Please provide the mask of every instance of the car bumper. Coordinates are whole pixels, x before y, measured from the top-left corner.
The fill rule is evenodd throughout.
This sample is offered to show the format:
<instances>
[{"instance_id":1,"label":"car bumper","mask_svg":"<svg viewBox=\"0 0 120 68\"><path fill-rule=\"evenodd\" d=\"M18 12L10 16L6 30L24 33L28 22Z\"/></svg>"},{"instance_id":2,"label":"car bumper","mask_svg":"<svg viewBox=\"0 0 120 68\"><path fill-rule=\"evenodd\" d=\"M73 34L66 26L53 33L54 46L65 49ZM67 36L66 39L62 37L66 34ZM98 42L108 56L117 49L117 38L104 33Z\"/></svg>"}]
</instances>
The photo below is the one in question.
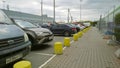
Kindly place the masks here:
<instances>
[{"instance_id":1,"label":"car bumper","mask_svg":"<svg viewBox=\"0 0 120 68\"><path fill-rule=\"evenodd\" d=\"M26 43L13 48L8 49L1 51L0 52L0 67L4 66L5 65L20 59L27 55L30 51L31 49L31 42L26 42Z\"/></svg>"},{"instance_id":2,"label":"car bumper","mask_svg":"<svg viewBox=\"0 0 120 68\"><path fill-rule=\"evenodd\" d=\"M48 35L43 37L43 38L38 41L38 44L46 43L52 41L54 37L53 33L52 35Z\"/></svg>"}]
</instances>

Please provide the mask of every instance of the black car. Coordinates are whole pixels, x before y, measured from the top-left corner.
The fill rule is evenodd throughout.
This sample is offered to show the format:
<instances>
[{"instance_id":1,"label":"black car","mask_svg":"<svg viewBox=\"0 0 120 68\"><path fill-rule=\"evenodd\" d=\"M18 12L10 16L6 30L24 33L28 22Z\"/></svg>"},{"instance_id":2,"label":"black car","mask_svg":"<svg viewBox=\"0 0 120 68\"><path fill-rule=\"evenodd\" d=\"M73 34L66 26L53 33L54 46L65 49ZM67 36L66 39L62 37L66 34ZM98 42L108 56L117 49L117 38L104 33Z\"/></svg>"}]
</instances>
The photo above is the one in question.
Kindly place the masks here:
<instances>
[{"instance_id":1,"label":"black car","mask_svg":"<svg viewBox=\"0 0 120 68\"><path fill-rule=\"evenodd\" d=\"M6 65L7 64L8 64L22 58L28 54L30 52L31 48L31 43L28 38L27 34L21 29L15 25L13 23L7 16L7 14L6 16L2 10L0 10L0 68Z\"/></svg>"},{"instance_id":2,"label":"black car","mask_svg":"<svg viewBox=\"0 0 120 68\"><path fill-rule=\"evenodd\" d=\"M49 30L47 29L38 27L29 22L21 20L14 20L14 24L15 24L23 29L27 34L29 38L32 43L32 45L42 44L48 42L52 41L54 37L53 33Z\"/></svg>"},{"instance_id":3,"label":"black car","mask_svg":"<svg viewBox=\"0 0 120 68\"><path fill-rule=\"evenodd\" d=\"M79 26L76 25L71 23L67 23L67 24L72 26L76 28L77 32L79 32L81 30Z\"/></svg>"},{"instance_id":4,"label":"black car","mask_svg":"<svg viewBox=\"0 0 120 68\"><path fill-rule=\"evenodd\" d=\"M52 25L50 28L50 30L54 33L52 34L57 34L67 36L71 36L71 35L76 33L77 32L76 28L70 25L66 24L54 24L56 25Z\"/></svg>"}]
</instances>

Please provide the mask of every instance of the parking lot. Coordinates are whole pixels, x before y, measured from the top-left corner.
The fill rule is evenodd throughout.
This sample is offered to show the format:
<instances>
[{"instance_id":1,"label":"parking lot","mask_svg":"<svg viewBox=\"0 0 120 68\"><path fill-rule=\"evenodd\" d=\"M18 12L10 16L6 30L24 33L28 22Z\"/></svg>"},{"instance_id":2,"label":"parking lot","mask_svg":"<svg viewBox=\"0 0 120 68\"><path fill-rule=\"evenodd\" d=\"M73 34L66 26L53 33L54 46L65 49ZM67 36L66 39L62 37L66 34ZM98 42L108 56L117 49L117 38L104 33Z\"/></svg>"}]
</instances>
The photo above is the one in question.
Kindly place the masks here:
<instances>
[{"instance_id":1,"label":"parking lot","mask_svg":"<svg viewBox=\"0 0 120 68\"><path fill-rule=\"evenodd\" d=\"M22 0L18 1L14 0L1 0L0 3L0 68L120 68L120 1L116 0L117 1L109 0L97 0L99 1L91 0L54 0Z\"/></svg>"},{"instance_id":2,"label":"parking lot","mask_svg":"<svg viewBox=\"0 0 120 68\"><path fill-rule=\"evenodd\" d=\"M29 55L28 55L22 60L27 60L31 62L32 64L32 68L38 68L39 67L52 57L54 54L54 43L57 42L63 42L64 38L64 36L54 36L54 40L51 42L40 45L35 46L32 50ZM9 68L13 68L14 63L10 64L5 67ZM71 40L72 42L72 37L73 36L69 37Z\"/></svg>"}]
</instances>

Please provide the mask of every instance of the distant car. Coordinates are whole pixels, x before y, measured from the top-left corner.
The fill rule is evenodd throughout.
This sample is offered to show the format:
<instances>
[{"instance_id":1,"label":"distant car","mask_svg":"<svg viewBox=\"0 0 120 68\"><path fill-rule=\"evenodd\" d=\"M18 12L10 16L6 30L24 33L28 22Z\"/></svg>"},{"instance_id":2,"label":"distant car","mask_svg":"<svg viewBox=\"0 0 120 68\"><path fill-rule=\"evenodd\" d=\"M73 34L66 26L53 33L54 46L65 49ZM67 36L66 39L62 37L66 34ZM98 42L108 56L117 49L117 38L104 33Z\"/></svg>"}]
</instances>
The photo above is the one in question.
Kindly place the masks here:
<instances>
[{"instance_id":1,"label":"distant car","mask_svg":"<svg viewBox=\"0 0 120 68\"><path fill-rule=\"evenodd\" d=\"M29 22L20 20L14 20L14 24L15 24L23 29L27 34L29 38L32 43L32 45L35 45L45 43L53 40L54 36L52 32L50 30L43 28L38 27Z\"/></svg>"},{"instance_id":2,"label":"distant car","mask_svg":"<svg viewBox=\"0 0 120 68\"><path fill-rule=\"evenodd\" d=\"M50 30L54 33L52 34L57 34L67 36L69 36L76 33L77 32L76 28L70 25L66 24L56 24L52 26L51 25Z\"/></svg>"},{"instance_id":3,"label":"distant car","mask_svg":"<svg viewBox=\"0 0 120 68\"><path fill-rule=\"evenodd\" d=\"M46 22L45 24L40 24L41 27L44 28L50 29L50 24L49 26Z\"/></svg>"},{"instance_id":4,"label":"distant car","mask_svg":"<svg viewBox=\"0 0 120 68\"><path fill-rule=\"evenodd\" d=\"M67 23L67 24L72 26L76 28L77 32L79 32L81 30L79 26L76 25L71 23Z\"/></svg>"},{"instance_id":5,"label":"distant car","mask_svg":"<svg viewBox=\"0 0 120 68\"><path fill-rule=\"evenodd\" d=\"M52 24L44 23L43 24L39 24L42 28L46 28L49 29L54 25L56 24Z\"/></svg>"}]
</instances>

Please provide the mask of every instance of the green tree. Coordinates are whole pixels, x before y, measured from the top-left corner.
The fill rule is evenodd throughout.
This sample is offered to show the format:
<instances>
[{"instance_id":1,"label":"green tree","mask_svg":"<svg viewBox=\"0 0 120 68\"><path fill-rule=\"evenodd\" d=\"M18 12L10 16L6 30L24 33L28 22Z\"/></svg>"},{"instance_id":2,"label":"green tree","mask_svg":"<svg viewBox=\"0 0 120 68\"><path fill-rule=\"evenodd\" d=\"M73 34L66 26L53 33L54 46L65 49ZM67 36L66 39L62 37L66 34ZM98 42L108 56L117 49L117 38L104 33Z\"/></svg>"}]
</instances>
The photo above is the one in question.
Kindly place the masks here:
<instances>
[{"instance_id":1,"label":"green tree","mask_svg":"<svg viewBox=\"0 0 120 68\"><path fill-rule=\"evenodd\" d=\"M120 27L119 29L120 23L120 13L119 13L115 15L115 23L116 27L114 29L116 40L120 42Z\"/></svg>"}]
</instances>

